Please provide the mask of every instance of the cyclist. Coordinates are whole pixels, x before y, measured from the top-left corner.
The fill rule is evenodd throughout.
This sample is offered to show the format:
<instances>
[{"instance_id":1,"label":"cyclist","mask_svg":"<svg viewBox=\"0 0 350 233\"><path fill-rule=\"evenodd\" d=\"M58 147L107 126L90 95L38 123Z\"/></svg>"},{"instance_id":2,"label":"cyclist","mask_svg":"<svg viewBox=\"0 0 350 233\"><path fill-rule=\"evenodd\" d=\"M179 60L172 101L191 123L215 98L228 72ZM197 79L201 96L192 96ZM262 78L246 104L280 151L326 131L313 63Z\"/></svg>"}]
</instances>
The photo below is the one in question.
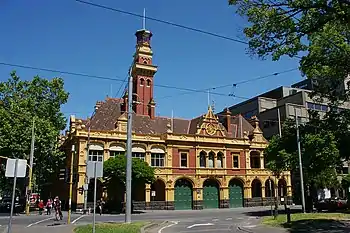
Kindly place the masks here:
<instances>
[{"instance_id":1,"label":"cyclist","mask_svg":"<svg viewBox=\"0 0 350 233\"><path fill-rule=\"evenodd\" d=\"M60 219L61 221L63 218L63 217L61 209L61 202L58 197L59 196L56 196L53 203L55 209L56 215L56 219L58 220ZM59 219L58 218L59 216Z\"/></svg>"}]
</instances>

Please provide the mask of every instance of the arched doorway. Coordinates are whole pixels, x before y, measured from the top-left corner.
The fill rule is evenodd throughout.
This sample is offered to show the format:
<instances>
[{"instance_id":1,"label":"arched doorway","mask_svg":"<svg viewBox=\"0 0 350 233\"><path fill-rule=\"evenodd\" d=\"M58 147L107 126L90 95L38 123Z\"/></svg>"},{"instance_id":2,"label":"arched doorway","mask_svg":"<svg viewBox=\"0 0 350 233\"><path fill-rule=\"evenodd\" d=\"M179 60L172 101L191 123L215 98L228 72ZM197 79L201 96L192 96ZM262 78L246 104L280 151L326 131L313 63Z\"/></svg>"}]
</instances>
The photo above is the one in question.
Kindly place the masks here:
<instances>
[{"instance_id":1,"label":"arched doorway","mask_svg":"<svg viewBox=\"0 0 350 233\"><path fill-rule=\"evenodd\" d=\"M193 188L192 184L188 179L184 178L177 180L175 184L175 185L174 206L175 210L179 210L192 209L193 193Z\"/></svg>"},{"instance_id":2,"label":"arched doorway","mask_svg":"<svg viewBox=\"0 0 350 233\"><path fill-rule=\"evenodd\" d=\"M89 202L93 202L94 200L94 179L90 179L89 185L88 186L88 190L87 201ZM100 200L102 197L103 191L103 187L102 182L98 179L97 178L96 191L96 200Z\"/></svg>"},{"instance_id":3,"label":"arched doorway","mask_svg":"<svg viewBox=\"0 0 350 233\"><path fill-rule=\"evenodd\" d=\"M229 183L229 194L230 204L230 208L241 207L243 207L243 201L244 197L243 184L239 179L231 179L231 180Z\"/></svg>"},{"instance_id":4,"label":"arched doorway","mask_svg":"<svg viewBox=\"0 0 350 233\"><path fill-rule=\"evenodd\" d=\"M275 185L272 179L268 179L267 181L266 179L265 186L265 197L274 197L275 195Z\"/></svg>"},{"instance_id":5,"label":"arched doorway","mask_svg":"<svg viewBox=\"0 0 350 233\"><path fill-rule=\"evenodd\" d=\"M219 208L220 200L219 184L216 180L212 179L208 179L204 181L203 186L203 208Z\"/></svg>"},{"instance_id":6,"label":"arched doorway","mask_svg":"<svg viewBox=\"0 0 350 233\"><path fill-rule=\"evenodd\" d=\"M146 197L145 192L146 194L145 189L145 183L136 183L138 184L133 184L132 187L132 200L138 202L142 201L141 202L145 201Z\"/></svg>"},{"instance_id":7,"label":"arched doorway","mask_svg":"<svg viewBox=\"0 0 350 233\"><path fill-rule=\"evenodd\" d=\"M280 179L278 182L278 196L281 197L287 196L287 184L285 180L286 179Z\"/></svg>"},{"instance_id":8,"label":"arched doorway","mask_svg":"<svg viewBox=\"0 0 350 233\"><path fill-rule=\"evenodd\" d=\"M107 198L106 207L104 207L108 209L108 211L114 212L112 211L121 212L123 208L123 204L125 200L124 198L125 196L125 187L124 183L118 180L107 185Z\"/></svg>"},{"instance_id":9,"label":"arched doorway","mask_svg":"<svg viewBox=\"0 0 350 233\"><path fill-rule=\"evenodd\" d=\"M252 190L252 198L262 197L262 192L261 190L262 186L260 180L256 179L254 179L251 185L252 187L251 186Z\"/></svg>"},{"instance_id":10,"label":"arched doorway","mask_svg":"<svg viewBox=\"0 0 350 233\"><path fill-rule=\"evenodd\" d=\"M151 185L151 201L165 201L165 184L162 180L158 179Z\"/></svg>"}]
</instances>

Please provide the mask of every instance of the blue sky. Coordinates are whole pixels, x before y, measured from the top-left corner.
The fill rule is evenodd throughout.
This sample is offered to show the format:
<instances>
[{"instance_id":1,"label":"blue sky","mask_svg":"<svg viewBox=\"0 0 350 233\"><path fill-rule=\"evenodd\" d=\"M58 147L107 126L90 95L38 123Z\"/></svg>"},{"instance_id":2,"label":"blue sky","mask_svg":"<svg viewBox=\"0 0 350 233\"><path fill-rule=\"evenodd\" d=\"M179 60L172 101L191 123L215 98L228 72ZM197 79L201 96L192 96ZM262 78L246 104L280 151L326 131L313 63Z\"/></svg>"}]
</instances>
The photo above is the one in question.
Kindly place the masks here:
<instances>
[{"instance_id":1,"label":"blue sky","mask_svg":"<svg viewBox=\"0 0 350 233\"><path fill-rule=\"evenodd\" d=\"M20 0L1 0L0 5L0 29L1 33L0 54L0 62L10 63L124 79L130 65L135 48L135 31L142 28L142 19L82 4L72 0L47 1L43 0L24 1ZM298 59L285 58L277 62L267 60L263 61L247 55L245 45L147 20L145 27L153 32L152 48L154 52L153 62L160 67L155 77L155 84L195 89L201 89L233 83L297 67ZM147 16L174 22L231 37L245 39L241 31L247 23L245 19L235 14L235 9L228 5L227 1L199 0L179 0L175 2L160 0L145 1L135 0L122 1L102 0L90 0L93 2L124 10L141 14L146 7ZM23 79L30 79L35 75L47 78L58 76L64 78L66 90L70 93L69 102L61 108L67 117L72 114L85 118L91 114L96 101L105 99L107 95L120 98L121 92L116 96L121 82L92 79L90 78L17 68L0 66L0 81L6 81L14 68ZM156 115L170 116L172 109L175 117L192 118L206 112L208 103L207 93L192 93L183 95L184 91L155 87L155 97L157 104ZM235 88L224 88L214 91L229 95L233 91L237 96L250 97L282 85L289 85L302 79L299 70L292 72L240 85ZM220 111L225 107L243 101L237 98L212 95L211 99L215 101L215 110ZM162 98L172 94L173 98Z\"/></svg>"}]
</instances>

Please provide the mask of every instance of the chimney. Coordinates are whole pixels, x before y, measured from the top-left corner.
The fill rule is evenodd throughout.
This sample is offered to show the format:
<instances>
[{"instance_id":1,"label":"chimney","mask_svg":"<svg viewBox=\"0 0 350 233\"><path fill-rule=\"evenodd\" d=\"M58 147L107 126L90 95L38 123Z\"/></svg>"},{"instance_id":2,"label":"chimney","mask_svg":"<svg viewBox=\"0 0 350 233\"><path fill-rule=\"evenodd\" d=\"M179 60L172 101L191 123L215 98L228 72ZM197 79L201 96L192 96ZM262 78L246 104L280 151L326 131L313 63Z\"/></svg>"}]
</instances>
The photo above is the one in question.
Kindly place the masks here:
<instances>
[{"instance_id":1,"label":"chimney","mask_svg":"<svg viewBox=\"0 0 350 233\"><path fill-rule=\"evenodd\" d=\"M155 107L156 103L155 103L154 99L151 99L151 100L148 105L148 114L151 119L154 119L155 117Z\"/></svg>"},{"instance_id":2,"label":"chimney","mask_svg":"<svg viewBox=\"0 0 350 233\"><path fill-rule=\"evenodd\" d=\"M99 110L98 109L103 103L103 101L97 101L95 105L95 110Z\"/></svg>"},{"instance_id":3,"label":"chimney","mask_svg":"<svg viewBox=\"0 0 350 233\"><path fill-rule=\"evenodd\" d=\"M128 92L125 92L125 93L123 97L123 103L121 105L121 112L124 113L122 112L127 112L128 108Z\"/></svg>"},{"instance_id":4,"label":"chimney","mask_svg":"<svg viewBox=\"0 0 350 233\"><path fill-rule=\"evenodd\" d=\"M225 123L228 134L228 136L231 136L232 135L231 122L231 113L229 109L230 108L225 108L224 115L225 113Z\"/></svg>"}]
</instances>

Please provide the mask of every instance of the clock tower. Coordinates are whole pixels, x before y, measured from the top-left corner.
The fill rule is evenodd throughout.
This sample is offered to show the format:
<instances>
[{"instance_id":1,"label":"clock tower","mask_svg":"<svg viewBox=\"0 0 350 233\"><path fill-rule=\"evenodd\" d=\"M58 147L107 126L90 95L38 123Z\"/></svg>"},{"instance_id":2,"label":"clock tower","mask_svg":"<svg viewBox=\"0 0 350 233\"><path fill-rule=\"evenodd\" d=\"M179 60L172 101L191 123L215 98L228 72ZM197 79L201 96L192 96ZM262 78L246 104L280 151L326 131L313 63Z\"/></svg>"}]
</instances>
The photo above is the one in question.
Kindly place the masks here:
<instances>
[{"instance_id":1,"label":"clock tower","mask_svg":"<svg viewBox=\"0 0 350 233\"><path fill-rule=\"evenodd\" d=\"M151 48L151 41L152 33L145 29L141 29L143 30L139 30L135 33L136 37L136 51L134 57L132 68L133 86L133 111L138 115L145 115L151 118L155 118L155 106L156 104L154 100L153 94L154 80L154 76L157 71L157 66L153 65L152 61L153 55Z\"/></svg>"}]
</instances>

